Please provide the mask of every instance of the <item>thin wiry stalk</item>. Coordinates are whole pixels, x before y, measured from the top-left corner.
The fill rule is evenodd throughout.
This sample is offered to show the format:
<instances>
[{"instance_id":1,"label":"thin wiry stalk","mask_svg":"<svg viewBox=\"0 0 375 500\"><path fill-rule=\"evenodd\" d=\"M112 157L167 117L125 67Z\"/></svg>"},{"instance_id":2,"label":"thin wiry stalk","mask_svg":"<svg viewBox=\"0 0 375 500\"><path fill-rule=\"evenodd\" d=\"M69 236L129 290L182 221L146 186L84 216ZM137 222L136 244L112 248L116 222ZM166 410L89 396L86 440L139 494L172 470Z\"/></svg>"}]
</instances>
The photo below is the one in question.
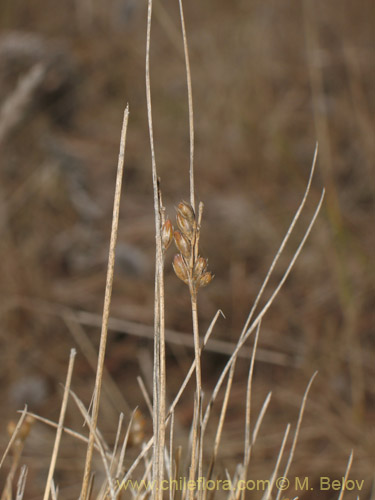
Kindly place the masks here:
<instances>
[{"instance_id":1,"label":"thin wiry stalk","mask_svg":"<svg viewBox=\"0 0 375 500\"><path fill-rule=\"evenodd\" d=\"M108 460L112 459L109 455L109 458L105 450L106 445L103 444L102 439L99 433L97 428L93 429L92 417L91 417L81 401L73 391L70 391L74 401L85 420L90 429L90 433L93 432L94 437L95 441L98 446L99 452L101 456L104 467L105 472L109 487L111 500L116 500L114 486L112 478L110 472L110 468ZM88 489L90 481L89 480L87 487Z\"/></svg>"},{"instance_id":2,"label":"thin wiry stalk","mask_svg":"<svg viewBox=\"0 0 375 500\"><path fill-rule=\"evenodd\" d=\"M92 497L92 491L93 491L95 475L93 474L91 474L88 486L87 494L87 498L90 500Z\"/></svg>"},{"instance_id":3,"label":"thin wiry stalk","mask_svg":"<svg viewBox=\"0 0 375 500\"><path fill-rule=\"evenodd\" d=\"M95 371L97 366L98 358L96 350L93 345L91 340L74 312L70 310L62 311L62 318L73 338L78 345L82 353L95 373ZM131 412L129 405L109 372L104 366L103 369L103 395L106 399L104 406L107 412L111 411L111 416L117 416L120 411L125 408L129 416ZM101 321L100 316L97 314L99 325ZM108 324L108 329L111 329L110 324ZM115 412L111 409L113 408L117 411Z\"/></svg>"},{"instance_id":4,"label":"thin wiry stalk","mask_svg":"<svg viewBox=\"0 0 375 500\"><path fill-rule=\"evenodd\" d=\"M201 376L200 353L200 343L197 306L197 296L195 291L191 290L191 301L193 324L194 345L195 361L196 385L196 390L194 402L195 402L194 418L192 438L191 461L189 479L194 481L197 457L200 453L200 426L199 424L200 420L199 416L200 414L201 392ZM194 491L192 488L189 492L189 498L192 500L194 496Z\"/></svg>"},{"instance_id":5,"label":"thin wiry stalk","mask_svg":"<svg viewBox=\"0 0 375 500\"><path fill-rule=\"evenodd\" d=\"M0 470L5 460L5 459L9 452L13 444L16 439L21 428L24 422L27 415L30 415L27 411L27 405L25 405L24 409L14 430L6 448L3 454L2 458L0 462Z\"/></svg>"},{"instance_id":6,"label":"thin wiry stalk","mask_svg":"<svg viewBox=\"0 0 375 500\"><path fill-rule=\"evenodd\" d=\"M278 250L273 260L265 278L263 282L260 290L256 298L245 323L243 329L241 333L241 338L243 337L250 324L252 318L258 305L275 267L290 237L301 214L306 202L308 195L310 191L311 185L315 170L318 152L318 144L317 142L315 149L311 168L309 177L305 191L303 197L299 206L288 229Z\"/></svg>"},{"instance_id":7,"label":"thin wiry stalk","mask_svg":"<svg viewBox=\"0 0 375 500\"><path fill-rule=\"evenodd\" d=\"M252 386L253 374L255 358L258 342L261 323L259 323L256 333L254 341L253 351L250 364L247 384L246 399L245 429L244 459L243 463L242 480L245 485L247 478L247 474L249 465L251 452L251 432L250 428L251 418L251 402ZM241 496L243 500L245 499L245 490L243 490Z\"/></svg>"},{"instance_id":8,"label":"thin wiry stalk","mask_svg":"<svg viewBox=\"0 0 375 500\"><path fill-rule=\"evenodd\" d=\"M316 147L313 162L309 178L302 201L283 240L277 253L272 263L265 279L255 301L246 321L240 336L240 341L244 337L251 321L253 315L276 264L290 236L301 213L307 198L310 189L312 178L314 173L317 155L317 145ZM235 356L231 364L223 403L220 415L220 418L215 440L214 448L208 473L208 478L211 478L212 471L216 458L220 441L225 418L236 366L237 356Z\"/></svg>"},{"instance_id":9,"label":"thin wiry stalk","mask_svg":"<svg viewBox=\"0 0 375 500\"><path fill-rule=\"evenodd\" d=\"M59 492L59 486L55 486L54 481L53 481L51 486L52 486L51 492L52 500L58 500Z\"/></svg>"},{"instance_id":10,"label":"thin wiry stalk","mask_svg":"<svg viewBox=\"0 0 375 500\"><path fill-rule=\"evenodd\" d=\"M12 486L15 475L19 465L19 463L23 449L24 443L24 441L17 442L13 454L12 459L12 463L8 475L7 475L3 491L1 496L1 500L8 500L11 498Z\"/></svg>"},{"instance_id":11,"label":"thin wiry stalk","mask_svg":"<svg viewBox=\"0 0 375 500\"><path fill-rule=\"evenodd\" d=\"M207 424L211 408L216 398L228 371L237 357L239 351L246 342L249 337L257 327L268 310L284 284L292 269L310 233L320 210L324 197L325 192L323 189L322 194L309 225L283 276L269 299L249 328L248 328L243 337L239 339L237 345L222 372L216 384L206 409L203 421L204 428Z\"/></svg>"},{"instance_id":12,"label":"thin wiry stalk","mask_svg":"<svg viewBox=\"0 0 375 500\"><path fill-rule=\"evenodd\" d=\"M194 402L194 413L192 435L191 458L189 478L193 482L195 478L195 470L198 463L198 477L202 477L202 464L199 458L201 455L201 402L201 389L202 385L201 376L201 354L198 317L197 294L198 289L192 279L192 273L194 264L198 256L199 237L203 211L203 203L199 203L199 208L198 219L194 224L194 237L193 246L190 258L190 268L189 289L191 300L193 330L194 346L194 355L196 379L196 388ZM192 500L194 496L194 489L189 489L189 498Z\"/></svg>"},{"instance_id":13,"label":"thin wiry stalk","mask_svg":"<svg viewBox=\"0 0 375 500\"><path fill-rule=\"evenodd\" d=\"M49 470L48 474L44 493L43 500L48 500L50 494L52 481L57 459L60 444L63 430L63 426L68 402L70 386L71 386L72 376L75 358L76 354L76 350L72 349L70 353L70 357L69 362L68 369L62 402L57 430L55 440L52 456L50 462Z\"/></svg>"},{"instance_id":14,"label":"thin wiry stalk","mask_svg":"<svg viewBox=\"0 0 375 500\"><path fill-rule=\"evenodd\" d=\"M145 466L145 470L143 476L141 477L141 481L145 482L143 484L147 484L147 481L151 483L150 478L150 474L152 470L152 464L153 466L152 459L150 461L146 455L144 458ZM139 495L139 490L137 487L134 497L138 500L149 498L149 492L146 487L143 495ZM156 487L152 487L153 490Z\"/></svg>"},{"instance_id":15,"label":"thin wiry stalk","mask_svg":"<svg viewBox=\"0 0 375 500\"><path fill-rule=\"evenodd\" d=\"M28 470L27 465L22 465L19 477L17 484L16 500L22 500L24 495Z\"/></svg>"},{"instance_id":16,"label":"thin wiry stalk","mask_svg":"<svg viewBox=\"0 0 375 500\"><path fill-rule=\"evenodd\" d=\"M166 425L170 418L182 395L194 371L195 365L195 360L194 360L186 376L184 381L181 386L170 407L166 419ZM151 437L145 446L145 447L140 453L129 469L123 481L126 481L131 475L142 459L145 454L154 443L154 437ZM209 340L212 333L215 325L220 314L224 316L221 310L218 310L210 324L205 335L201 348L201 353L204 348Z\"/></svg>"},{"instance_id":17,"label":"thin wiry stalk","mask_svg":"<svg viewBox=\"0 0 375 500\"><path fill-rule=\"evenodd\" d=\"M112 476L115 465L117 451L120 437L121 433L124 415L123 413L120 413L116 436L114 445L109 466L110 475ZM107 482L103 483L103 484L98 496L97 499L107 498L109 493L109 488L108 490Z\"/></svg>"},{"instance_id":18,"label":"thin wiry stalk","mask_svg":"<svg viewBox=\"0 0 375 500\"><path fill-rule=\"evenodd\" d=\"M254 428L251 443L250 447L251 446L255 444L259 431L261 425L263 421L264 416L266 412L271 399L272 393L273 392L269 392L263 404L260 412L255 425Z\"/></svg>"},{"instance_id":19,"label":"thin wiry stalk","mask_svg":"<svg viewBox=\"0 0 375 500\"><path fill-rule=\"evenodd\" d=\"M235 360L231 366L231 368L228 377L227 384L223 401L220 413L219 422L218 424L214 442L214 446L207 475L207 479L211 479L213 470L216 460L221 439L224 423L229 401L229 399L233 382L236 363ZM259 334L260 325L259 323L257 330L256 338L255 342L256 342ZM252 361L254 360L254 356L252 356ZM246 442L245 444L245 450L246 448Z\"/></svg>"},{"instance_id":20,"label":"thin wiry stalk","mask_svg":"<svg viewBox=\"0 0 375 500\"><path fill-rule=\"evenodd\" d=\"M351 450L351 451L348 462L344 478L343 479L342 485L338 499L338 500L342 500L346 486L346 482L352 465L353 457L353 450Z\"/></svg>"},{"instance_id":21,"label":"thin wiry stalk","mask_svg":"<svg viewBox=\"0 0 375 500\"><path fill-rule=\"evenodd\" d=\"M118 461L116 473L116 477L117 479L120 475L123 467L124 458L125 458L126 449L132 425L134 416L137 410L138 409L135 409L132 414L130 418L130 419L126 432L121 449Z\"/></svg>"},{"instance_id":22,"label":"thin wiry stalk","mask_svg":"<svg viewBox=\"0 0 375 500\"><path fill-rule=\"evenodd\" d=\"M175 398L170 407L167 418L175 408L183 393L194 371L195 367L195 358L186 376ZM221 310L218 310L213 319L207 331L202 344L200 348L200 354L201 354L207 343L213 331L215 325L220 314L224 315Z\"/></svg>"},{"instance_id":23,"label":"thin wiry stalk","mask_svg":"<svg viewBox=\"0 0 375 500\"><path fill-rule=\"evenodd\" d=\"M228 469L225 469L225 474L227 479L230 483L231 484L236 484L235 482L235 478L233 478L233 481L229 473ZM234 493L235 492L231 491L229 493L229 500L235 500Z\"/></svg>"},{"instance_id":24,"label":"thin wiry stalk","mask_svg":"<svg viewBox=\"0 0 375 500\"><path fill-rule=\"evenodd\" d=\"M112 456L110 464L110 469L111 475L115 464L115 460L117 452L120 437L121 433L124 416L124 414L120 413L118 425L116 435L115 441L113 449Z\"/></svg>"},{"instance_id":25,"label":"thin wiry stalk","mask_svg":"<svg viewBox=\"0 0 375 500\"><path fill-rule=\"evenodd\" d=\"M190 183L190 203L195 212L195 195L194 172L194 122L193 105L192 88L190 66L188 47L185 24L182 0L179 0L180 15L183 40L186 74L188 94L189 123L190 156L190 167L189 171Z\"/></svg>"},{"instance_id":26,"label":"thin wiry stalk","mask_svg":"<svg viewBox=\"0 0 375 500\"><path fill-rule=\"evenodd\" d=\"M307 399L308 394L310 390L312 384L318 372L316 371L312 376L305 391L300 409L299 415L294 436L291 448L286 466L282 475L285 479L287 477L289 470L291 464L293 459L295 449L297 442L301 424ZM281 495L282 491L283 490L279 489L277 495L276 500L279 500Z\"/></svg>"},{"instance_id":27,"label":"thin wiry stalk","mask_svg":"<svg viewBox=\"0 0 375 500\"><path fill-rule=\"evenodd\" d=\"M171 413L170 424L170 432L169 453L170 466L169 475L170 485L169 492L169 496L170 500L173 500L173 491L172 484L174 468L173 454L174 434L174 412Z\"/></svg>"},{"instance_id":28,"label":"thin wiry stalk","mask_svg":"<svg viewBox=\"0 0 375 500\"><path fill-rule=\"evenodd\" d=\"M164 285L163 258L161 234L161 217L160 196L155 156L153 132L152 109L150 79L150 46L152 11L152 0L149 0L148 4L145 75L148 124L150 141L154 206L156 238L156 258L155 281L155 305L154 309L155 313L154 324L155 333L154 348L154 385L153 389L154 397L154 416L153 420L155 441L154 445L153 476L154 484L161 485L164 473L164 468L163 464L164 458L165 428L165 402L166 386L165 363L165 336ZM152 497L157 500L162 498L162 493L160 488L155 487L152 492Z\"/></svg>"},{"instance_id":29,"label":"thin wiry stalk","mask_svg":"<svg viewBox=\"0 0 375 500\"><path fill-rule=\"evenodd\" d=\"M57 500L58 498L59 488L55 486L54 482L52 479L51 488L51 496L52 500Z\"/></svg>"},{"instance_id":30,"label":"thin wiry stalk","mask_svg":"<svg viewBox=\"0 0 375 500\"><path fill-rule=\"evenodd\" d=\"M190 429L189 438L189 446L187 454L189 456L190 453L189 477L189 481L195 481L195 475L197 464L197 459L198 451L197 453L198 438L199 440L198 434L199 430L198 428L199 418L198 411L199 403L196 401L197 395L195 391L194 400L194 409L193 418ZM192 497L192 492L194 493L194 489L190 489L187 491L185 490L183 491L182 500L184 500L188 497L190 499L194 498L194 495Z\"/></svg>"},{"instance_id":31,"label":"thin wiry stalk","mask_svg":"<svg viewBox=\"0 0 375 500\"><path fill-rule=\"evenodd\" d=\"M117 238L121 192L125 152L126 136L129 113L129 107L127 106L124 113L121 135L120 148L117 171L112 223L109 252L105 293L101 334L95 384L90 432L85 464L82 488L80 496L80 500L86 500L87 496L90 477L92 457L95 439L95 432L97 425L99 410L102 381L108 329L108 322L111 300L115 259L115 251Z\"/></svg>"},{"instance_id":32,"label":"thin wiry stalk","mask_svg":"<svg viewBox=\"0 0 375 500\"><path fill-rule=\"evenodd\" d=\"M281 280L264 307L252 324L247 330L244 336L243 340L248 338L249 334L255 329L269 308L280 291L285 282L289 275L296 261L304 246L319 213L325 196L325 189L323 189L318 203L312 218L299 245L292 258Z\"/></svg>"},{"instance_id":33,"label":"thin wiry stalk","mask_svg":"<svg viewBox=\"0 0 375 500\"><path fill-rule=\"evenodd\" d=\"M151 399L150 398L145 385L142 378L139 376L138 375L137 380L139 385L143 396L146 403L148 409L152 417L153 412Z\"/></svg>"},{"instance_id":34,"label":"thin wiry stalk","mask_svg":"<svg viewBox=\"0 0 375 500\"><path fill-rule=\"evenodd\" d=\"M41 422L54 428L58 428L58 424L48 419L31 412L27 412L27 416L28 414L36 420ZM88 438L85 436L69 428L65 427L63 427L63 431L67 434L85 443L88 443ZM96 445L94 448L97 449Z\"/></svg>"},{"instance_id":35,"label":"thin wiry stalk","mask_svg":"<svg viewBox=\"0 0 375 500\"><path fill-rule=\"evenodd\" d=\"M274 470L270 479L269 482L267 489L264 494L262 498L262 500L269 500L277 474L281 459L283 455L285 446L286 444L290 428L290 424L288 424L285 431L283 440L280 449Z\"/></svg>"},{"instance_id":36,"label":"thin wiry stalk","mask_svg":"<svg viewBox=\"0 0 375 500\"><path fill-rule=\"evenodd\" d=\"M191 433L191 457L189 471L189 481L195 481L195 475L197 464L197 454L199 457L199 450L197 449L200 439L199 435L200 431L199 426L199 410L200 402L199 402L197 393L196 391L194 401L194 412ZM194 490L193 488L189 490L189 499L193 500L194 496Z\"/></svg>"},{"instance_id":37,"label":"thin wiry stalk","mask_svg":"<svg viewBox=\"0 0 375 500\"><path fill-rule=\"evenodd\" d=\"M202 393L199 408L199 427L200 433L199 438L198 448L199 452L198 461L198 480L203 477L203 454L204 446L203 448L204 438L204 431L202 427L203 407L202 409L203 403L203 395ZM198 500L201 500L203 497L203 493L202 489L198 489Z\"/></svg>"},{"instance_id":38,"label":"thin wiry stalk","mask_svg":"<svg viewBox=\"0 0 375 500\"><path fill-rule=\"evenodd\" d=\"M118 487L116 491L117 496L123 486L126 482L132 475L132 474L141 461L147 453L153 444L154 440L153 436L143 448L141 452L133 462L127 471L125 475L119 483Z\"/></svg>"}]
</instances>

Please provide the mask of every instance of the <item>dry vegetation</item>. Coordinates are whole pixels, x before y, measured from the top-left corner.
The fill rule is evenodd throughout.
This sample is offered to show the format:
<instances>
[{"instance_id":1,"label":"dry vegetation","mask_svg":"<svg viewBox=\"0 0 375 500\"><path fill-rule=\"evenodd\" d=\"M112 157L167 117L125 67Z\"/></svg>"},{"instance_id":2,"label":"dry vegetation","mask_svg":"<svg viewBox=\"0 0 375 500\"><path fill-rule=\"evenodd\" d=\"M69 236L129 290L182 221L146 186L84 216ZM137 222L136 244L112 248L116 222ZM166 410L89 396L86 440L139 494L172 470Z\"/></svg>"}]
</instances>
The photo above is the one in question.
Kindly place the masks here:
<instances>
[{"instance_id":1,"label":"dry vegetation","mask_svg":"<svg viewBox=\"0 0 375 500\"><path fill-rule=\"evenodd\" d=\"M257 328L234 361L236 366L209 410L211 419L195 459L205 472L214 464L213 476L234 475L236 464L251 462L246 477L266 479L272 474L288 422L291 426L280 471L285 469L305 390L313 374L318 370L309 392L289 477L309 477L314 491L304 491L300 498L338 499L340 491L318 491L319 477L342 478L353 449L350 477L364 481L363 491L345 492L344 499L374 499L375 393L374 293L370 251L374 248L374 97L373 32L374 8L371 0L332 2L221 1L186 2L185 11L193 86L195 134L195 198L189 190L189 133L185 65L178 2L154 0L150 64L156 161L166 212L174 222L175 207L183 199L205 203L199 245L216 278L197 295L201 339L215 317L215 326L200 361L203 402L193 398L198 378L193 375L173 414L173 458L182 446L181 470L188 471L189 458L188 439L191 424L202 408L204 416L213 390L239 339L248 315L304 193L317 139L320 153L307 203L266 287L254 319L274 292L306 231L325 185L325 202L307 242L283 288L262 320L254 365L250 360ZM71 388L87 409L92 399L101 326L120 126L125 103L131 103L112 299L98 426L110 449L121 444L132 417L124 465L127 471L151 436L158 434L158 447L163 441L163 425L153 426L149 398L153 392L154 279L155 239L149 141L145 92L146 2L131 0L46 2L1 1L0 7L0 424L0 456L6 449L22 408L58 423L71 348L77 348ZM194 312L194 290L175 278L172 265L173 251L165 252L166 413L199 351ZM49 423L25 421L0 470L0 492L2 499L14 498L23 463L27 465L25 499L43 498L56 432ZM61 499L76 499L80 493L87 447L77 436L63 434L54 476ZM89 434L80 403L70 396L64 425L85 436ZM251 433L265 401L269 404L250 456L243 453L251 438L244 425L250 414L245 394L251 394ZM101 454L94 450L95 489L106 479ZM225 387L231 387L220 447L216 450L221 408L226 407ZM148 458L134 474L139 478L150 465ZM119 412L125 413L121 434L117 436ZM246 498L261 499L260 491L247 494ZM166 430L166 445L170 446L170 420ZM5 485L13 481L13 497ZM226 317L214 316L220 307ZM248 386L249 362L252 384Z\"/></svg>"}]
</instances>

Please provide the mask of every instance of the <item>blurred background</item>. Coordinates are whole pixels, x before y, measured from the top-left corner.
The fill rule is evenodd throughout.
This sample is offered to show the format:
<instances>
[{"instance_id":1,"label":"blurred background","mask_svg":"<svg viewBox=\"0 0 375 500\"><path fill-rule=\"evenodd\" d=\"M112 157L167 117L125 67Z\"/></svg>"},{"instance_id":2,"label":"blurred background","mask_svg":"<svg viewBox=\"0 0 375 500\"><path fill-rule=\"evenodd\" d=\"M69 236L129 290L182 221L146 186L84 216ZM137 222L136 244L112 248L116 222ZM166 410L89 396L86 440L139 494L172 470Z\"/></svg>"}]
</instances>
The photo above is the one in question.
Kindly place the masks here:
<instances>
[{"instance_id":1,"label":"blurred background","mask_svg":"<svg viewBox=\"0 0 375 500\"><path fill-rule=\"evenodd\" d=\"M324 206L300 258L262 325L253 386L253 421L269 391L273 394L251 461L249 477L267 479L272 471L287 422L295 426L305 387L315 370L320 371L311 390L290 476L309 476L311 485L318 492L320 477L342 478L351 449L355 455L350 477L364 481L363 490L345 494L345 498L374 499L375 402L374 269L371 259L374 247L374 2L306 0L301 2L208 0L184 2L191 63L196 135L196 195L205 205L200 249L216 278L199 296L202 335L219 307L226 314L215 327L212 346L203 358L204 391L208 395L228 358L224 351L237 340L248 313L305 190L317 140L319 144L317 171L307 206L267 288L262 306L275 288L307 227L324 185L327 191ZM2 0L0 7L0 271L0 442L2 451L8 442L6 427L26 402L30 410L57 421L71 346L78 350L72 388L88 406L94 382L93 362L99 338L119 139L124 106L130 104L125 173L112 307L113 318L107 351L108 384L99 426L111 444L115 436L118 411L125 411L125 419L136 405L143 411L146 438L153 427L136 379L140 374L151 392L154 259L154 229L151 172L145 91L146 2L135 0L67 0L63 2ZM177 203L188 198L189 137L186 83L178 1L155 0L152 31L151 76L157 164L167 213L174 220ZM190 301L186 286L174 276L171 265L174 252L170 249L166 263L166 298L168 338L168 398L172 401L193 358ZM239 361L218 466L233 471L243 454L244 394L249 364L249 349ZM22 461L30 467L26 499L40 498L55 435L52 427L36 422L27 440ZM61 498L76 498L86 447L67 437L57 466ZM185 441L192 415L192 384L176 413L176 446ZM83 432L81 415L70 403L66 424ZM319 499L337 498L338 492L319 491ZM215 424L206 438L209 457ZM316 498L309 490L299 497ZM261 498L261 492L253 492L251 498ZM9 468L0 474L0 485Z\"/></svg>"}]
</instances>

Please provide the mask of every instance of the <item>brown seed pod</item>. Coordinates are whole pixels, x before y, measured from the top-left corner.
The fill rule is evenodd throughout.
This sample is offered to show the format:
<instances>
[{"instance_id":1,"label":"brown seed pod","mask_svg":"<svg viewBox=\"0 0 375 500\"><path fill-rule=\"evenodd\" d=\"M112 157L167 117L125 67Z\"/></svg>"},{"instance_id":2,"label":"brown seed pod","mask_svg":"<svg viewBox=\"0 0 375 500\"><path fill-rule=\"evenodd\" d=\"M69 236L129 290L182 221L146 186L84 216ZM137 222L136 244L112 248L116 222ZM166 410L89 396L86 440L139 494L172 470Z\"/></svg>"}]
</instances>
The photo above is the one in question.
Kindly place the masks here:
<instances>
[{"instance_id":1,"label":"brown seed pod","mask_svg":"<svg viewBox=\"0 0 375 500\"><path fill-rule=\"evenodd\" d=\"M181 253L182 255L188 259L190 258L191 252L191 244L189 240L179 231L174 231L174 240L177 248Z\"/></svg>"},{"instance_id":2,"label":"brown seed pod","mask_svg":"<svg viewBox=\"0 0 375 500\"><path fill-rule=\"evenodd\" d=\"M174 258L173 263L173 268L177 277L183 281L184 283L188 284L189 280L188 275L188 271L185 263L183 258L181 254L177 254Z\"/></svg>"},{"instance_id":3,"label":"brown seed pod","mask_svg":"<svg viewBox=\"0 0 375 500\"><path fill-rule=\"evenodd\" d=\"M193 224L186 218L182 215L180 211L178 211L176 216L177 224L182 233L190 240L192 239L193 233Z\"/></svg>"},{"instance_id":4,"label":"brown seed pod","mask_svg":"<svg viewBox=\"0 0 375 500\"><path fill-rule=\"evenodd\" d=\"M193 276L194 280L195 280L199 279L206 270L207 266L207 259L206 259L202 257L198 257L197 261L195 263L193 271Z\"/></svg>"},{"instance_id":5,"label":"brown seed pod","mask_svg":"<svg viewBox=\"0 0 375 500\"><path fill-rule=\"evenodd\" d=\"M194 211L190 204L184 201L181 201L178 206L178 210L181 214L181 215L187 219L192 226L194 225L195 217Z\"/></svg>"},{"instance_id":6,"label":"brown seed pod","mask_svg":"<svg viewBox=\"0 0 375 500\"><path fill-rule=\"evenodd\" d=\"M136 409L135 414L134 412L132 424L130 430L128 441L129 446L135 446L141 444L145 436L145 432L146 422L145 418L139 409Z\"/></svg>"},{"instance_id":7,"label":"brown seed pod","mask_svg":"<svg viewBox=\"0 0 375 500\"><path fill-rule=\"evenodd\" d=\"M163 225L161 234L163 250L167 250L171 243L173 238L173 227L171 222L168 218Z\"/></svg>"},{"instance_id":8,"label":"brown seed pod","mask_svg":"<svg viewBox=\"0 0 375 500\"><path fill-rule=\"evenodd\" d=\"M196 284L197 288L207 286L212 280L214 276L211 272L205 272L204 274L199 277L196 281Z\"/></svg>"}]
</instances>

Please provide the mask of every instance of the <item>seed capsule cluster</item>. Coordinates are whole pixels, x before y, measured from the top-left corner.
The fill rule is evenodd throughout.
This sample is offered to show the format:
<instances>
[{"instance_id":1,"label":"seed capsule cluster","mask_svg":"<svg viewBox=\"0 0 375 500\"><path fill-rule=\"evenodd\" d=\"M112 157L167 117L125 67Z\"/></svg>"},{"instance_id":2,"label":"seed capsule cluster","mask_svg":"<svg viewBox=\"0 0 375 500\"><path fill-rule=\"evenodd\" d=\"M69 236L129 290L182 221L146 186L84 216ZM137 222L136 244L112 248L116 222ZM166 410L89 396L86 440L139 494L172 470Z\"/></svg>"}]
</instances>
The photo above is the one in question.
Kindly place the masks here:
<instances>
[{"instance_id":1,"label":"seed capsule cluster","mask_svg":"<svg viewBox=\"0 0 375 500\"><path fill-rule=\"evenodd\" d=\"M195 294L200 287L208 285L214 277L211 272L207 271L207 267L208 263L206 259L198 255L199 232L200 229L193 209L188 203L183 201L178 204L176 220L179 230L174 231L173 236L175 244L180 253L175 256L173 262L173 266L176 276L189 286Z\"/></svg>"}]
</instances>

